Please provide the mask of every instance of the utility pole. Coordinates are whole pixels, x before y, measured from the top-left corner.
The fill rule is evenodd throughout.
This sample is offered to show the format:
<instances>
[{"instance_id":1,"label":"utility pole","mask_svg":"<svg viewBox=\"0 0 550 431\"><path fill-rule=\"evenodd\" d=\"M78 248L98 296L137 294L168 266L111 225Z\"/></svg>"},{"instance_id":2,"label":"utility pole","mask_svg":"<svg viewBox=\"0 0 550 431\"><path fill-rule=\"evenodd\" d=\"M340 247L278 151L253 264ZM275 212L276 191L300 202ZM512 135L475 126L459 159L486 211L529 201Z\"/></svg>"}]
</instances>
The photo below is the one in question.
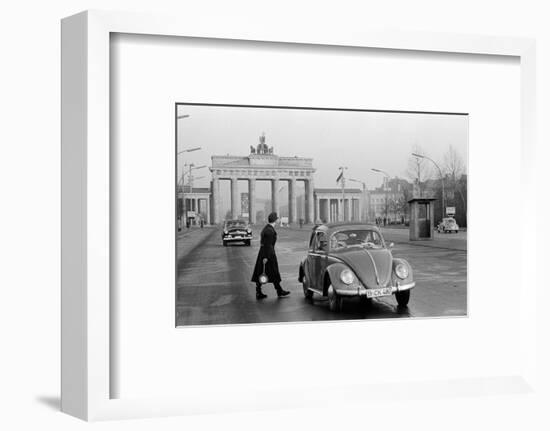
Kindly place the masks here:
<instances>
[{"instance_id":1,"label":"utility pole","mask_svg":"<svg viewBox=\"0 0 550 431\"><path fill-rule=\"evenodd\" d=\"M180 216L179 214L178 221L178 231L181 231L182 225L186 220L185 209L184 177L184 167L182 167L181 183L182 197L182 212ZM190 148L181 150L177 149L177 155L176 153L177 163L179 160L179 156L184 153L192 152L197 151L202 149L202 147L194 147ZM177 115L177 120L181 120L183 119L190 118L189 114ZM178 201L177 190L176 186L176 204ZM179 127L179 122L176 123L176 129L180 128ZM179 138L176 146L179 147ZM176 131L176 136L178 137L177 129ZM177 179L177 172L176 177Z\"/></svg>"},{"instance_id":2,"label":"utility pole","mask_svg":"<svg viewBox=\"0 0 550 431\"><path fill-rule=\"evenodd\" d=\"M348 169L346 168L348 167L339 167L340 173L337 179L337 183L339 181L341 182L342 194L342 202L341 209L342 207L341 215L342 213L340 222L341 221L345 221L345 180L344 171Z\"/></svg>"},{"instance_id":3,"label":"utility pole","mask_svg":"<svg viewBox=\"0 0 550 431\"><path fill-rule=\"evenodd\" d=\"M442 188L442 219L445 218L446 213L445 192L445 180L442 172L439 166L434 160L427 156L415 153L412 153L413 156L417 158L421 158L426 159L430 161L435 165L439 172L441 180Z\"/></svg>"},{"instance_id":4,"label":"utility pole","mask_svg":"<svg viewBox=\"0 0 550 431\"><path fill-rule=\"evenodd\" d=\"M390 177L388 173L385 171L375 168L371 168L372 171L383 174L384 176L383 190L384 192L384 210L385 218L387 221L388 217L388 181Z\"/></svg>"}]
</instances>

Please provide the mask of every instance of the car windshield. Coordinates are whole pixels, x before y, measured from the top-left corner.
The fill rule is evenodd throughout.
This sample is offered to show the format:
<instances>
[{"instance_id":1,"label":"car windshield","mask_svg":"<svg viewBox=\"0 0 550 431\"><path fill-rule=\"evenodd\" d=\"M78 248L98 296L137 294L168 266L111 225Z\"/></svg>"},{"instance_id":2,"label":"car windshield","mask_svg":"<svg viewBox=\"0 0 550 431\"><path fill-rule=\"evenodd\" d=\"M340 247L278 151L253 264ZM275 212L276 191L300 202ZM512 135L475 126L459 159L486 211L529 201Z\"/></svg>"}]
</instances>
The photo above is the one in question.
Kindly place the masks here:
<instances>
[{"instance_id":1,"label":"car windshield","mask_svg":"<svg viewBox=\"0 0 550 431\"><path fill-rule=\"evenodd\" d=\"M360 230L348 230L335 232L331 237L330 242L330 248L333 250L354 247L372 248L377 249L384 248L384 243L382 238L378 231L367 229L362 229Z\"/></svg>"},{"instance_id":2,"label":"car windshield","mask_svg":"<svg viewBox=\"0 0 550 431\"><path fill-rule=\"evenodd\" d=\"M238 220L232 220L226 222L226 227L229 228L242 228L246 227L246 223L244 221Z\"/></svg>"}]
</instances>

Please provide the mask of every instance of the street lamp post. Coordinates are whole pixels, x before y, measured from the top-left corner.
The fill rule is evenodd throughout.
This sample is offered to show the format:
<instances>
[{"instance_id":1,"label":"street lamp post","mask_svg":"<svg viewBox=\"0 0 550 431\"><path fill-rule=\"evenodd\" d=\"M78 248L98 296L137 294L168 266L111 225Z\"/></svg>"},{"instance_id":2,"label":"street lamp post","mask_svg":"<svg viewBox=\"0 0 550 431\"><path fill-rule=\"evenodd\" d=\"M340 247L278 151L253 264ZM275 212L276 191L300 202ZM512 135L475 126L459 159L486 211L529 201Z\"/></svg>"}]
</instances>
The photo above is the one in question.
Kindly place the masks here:
<instances>
[{"instance_id":1,"label":"street lamp post","mask_svg":"<svg viewBox=\"0 0 550 431\"><path fill-rule=\"evenodd\" d=\"M182 214L179 215L178 220L178 231L180 231L182 227L182 220L185 213L185 208L184 185L184 169L182 168L181 184L182 194ZM191 152L196 151L201 149L201 147L192 148L186 149L179 151L177 149L176 159L182 154L186 152ZM182 115L178 115L176 119L177 120L185 119L191 116L188 114L184 114ZM179 145L178 132L176 133L177 143L177 148ZM177 201L177 193L176 195L176 203ZM178 127L178 124L175 125Z\"/></svg>"},{"instance_id":2,"label":"street lamp post","mask_svg":"<svg viewBox=\"0 0 550 431\"><path fill-rule=\"evenodd\" d=\"M384 208L385 218L387 221L388 217L388 205L387 186L388 180L390 176L387 172L379 169L373 168L371 168L372 171L383 174L385 179L384 190L384 196L385 200L384 203L385 207Z\"/></svg>"},{"instance_id":3,"label":"street lamp post","mask_svg":"<svg viewBox=\"0 0 550 431\"><path fill-rule=\"evenodd\" d=\"M348 178L349 181L354 182L361 184L362 184L362 213L364 214L361 214L362 221L367 222L368 220L368 211L366 203L367 202L366 189L366 183L362 181L356 179L350 178Z\"/></svg>"},{"instance_id":4,"label":"street lamp post","mask_svg":"<svg viewBox=\"0 0 550 431\"><path fill-rule=\"evenodd\" d=\"M184 168L186 165L185 163L183 168L182 166L181 184L182 192L182 216L181 214L178 220L178 230L181 230L181 222L183 217L184 219L185 211L185 207L184 186ZM193 147L195 148L185 149L177 152L177 156L178 156L184 153L196 151L202 149L202 147Z\"/></svg>"},{"instance_id":5,"label":"street lamp post","mask_svg":"<svg viewBox=\"0 0 550 431\"><path fill-rule=\"evenodd\" d=\"M184 224L188 223L187 222L186 207L185 202L184 183L185 175L189 174L190 195L192 192L193 182L193 178L192 171L200 169L207 167L206 165L202 165L197 167L192 163L188 165L186 164L183 165L181 180L182 196L182 202L183 216ZM185 171L185 166L189 166L189 170Z\"/></svg>"},{"instance_id":6,"label":"street lamp post","mask_svg":"<svg viewBox=\"0 0 550 431\"><path fill-rule=\"evenodd\" d=\"M430 161L435 165L438 170L439 171L442 185L442 220L445 216L445 189L443 173L437 163L432 159L427 156L415 153L412 153L413 156L419 158L426 159Z\"/></svg>"},{"instance_id":7,"label":"street lamp post","mask_svg":"<svg viewBox=\"0 0 550 431\"><path fill-rule=\"evenodd\" d=\"M186 223L186 207L185 203L184 182L185 171L184 167L188 165L184 164L182 168L181 182L182 198L182 214L178 219L178 230L181 230L182 225L182 221ZM197 151L202 149L202 147L197 147L189 148L177 151L177 157L184 153L192 152ZM178 121L183 119L190 118L190 114L184 114L176 116ZM190 172L194 165L190 163ZM179 139L178 142L179 145Z\"/></svg>"},{"instance_id":8,"label":"street lamp post","mask_svg":"<svg viewBox=\"0 0 550 431\"><path fill-rule=\"evenodd\" d=\"M345 221L345 180L344 171L348 169L347 167L341 166L340 168L339 166L340 174L337 181L341 181L342 195L342 199L341 212L342 216L341 217L341 221Z\"/></svg>"}]
</instances>

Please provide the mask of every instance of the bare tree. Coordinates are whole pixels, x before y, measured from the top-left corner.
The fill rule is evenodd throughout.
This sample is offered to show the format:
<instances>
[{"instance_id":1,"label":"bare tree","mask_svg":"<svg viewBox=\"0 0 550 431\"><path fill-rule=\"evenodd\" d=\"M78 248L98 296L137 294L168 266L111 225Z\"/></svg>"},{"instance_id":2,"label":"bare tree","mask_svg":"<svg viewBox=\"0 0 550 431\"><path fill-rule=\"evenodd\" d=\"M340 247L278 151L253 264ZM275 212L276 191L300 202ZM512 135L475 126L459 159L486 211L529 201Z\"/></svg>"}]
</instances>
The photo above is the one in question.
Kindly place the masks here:
<instances>
[{"instance_id":1,"label":"bare tree","mask_svg":"<svg viewBox=\"0 0 550 431\"><path fill-rule=\"evenodd\" d=\"M408 203L408 191L404 190L401 196L400 195L396 202L397 214L399 218L401 217L406 218L409 204Z\"/></svg>"},{"instance_id":2,"label":"bare tree","mask_svg":"<svg viewBox=\"0 0 550 431\"><path fill-rule=\"evenodd\" d=\"M416 157L411 155L409 158L406 173L407 177L413 182L417 181L422 193L422 183L424 182L432 176L432 169L431 162L427 159ZM411 152L416 154L425 155L426 153L420 145L416 144L412 146Z\"/></svg>"},{"instance_id":3,"label":"bare tree","mask_svg":"<svg viewBox=\"0 0 550 431\"><path fill-rule=\"evenodd\" d=\"M449 145L448 152L444 155L443 166L443 171L445 175L449 177L450 181L456 183L460 178L465 171L465 166L463 160L452 145Z\"/></svg>"},{"instance_id":4,"label":"bare tree","mask_svg":"<svg viewBox=\"0 0 550 431\"><path fill-rule=\"evenodd\" d=\"M444 157L443 164L443 171L446 178L449 189L454 194L458 193L464 205L466 205L465 199L459 184L463 174L465 173L465 165L462 159L456 150L452 145L450 145Z\"/></svg>"}]
</instances>

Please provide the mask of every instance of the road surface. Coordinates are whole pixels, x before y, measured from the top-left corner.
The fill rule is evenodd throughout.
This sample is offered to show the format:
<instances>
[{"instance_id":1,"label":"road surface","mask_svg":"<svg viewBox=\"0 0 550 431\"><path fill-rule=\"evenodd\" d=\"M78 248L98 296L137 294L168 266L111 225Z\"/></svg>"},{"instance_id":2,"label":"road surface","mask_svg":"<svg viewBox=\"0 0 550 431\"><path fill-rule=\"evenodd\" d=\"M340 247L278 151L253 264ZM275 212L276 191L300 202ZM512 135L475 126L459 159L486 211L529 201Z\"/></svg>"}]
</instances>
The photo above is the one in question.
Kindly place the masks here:
<instances>
[{"instance_id":1,"label":"road surface","mask_svg":"<svg viewBox=\"0 0 550 431\"><path fill-rule=\"evenodd\" d=\"M466 248L466 233L450 234L437 234L432 242L409 242L407 229L382 229L386 241L395 243L392 252L395 257L403 257L409 261L413 269L416 286L411 293L411 299L407 308L398 309L394 296L377 299L369 306L362 306L357 299L346 299L341 313L334 313L329 310L327 300L315 294L313 302L306 301L297 278L299 265L306 253L311 226L306 226L302 229L277 227L278 237L276 249L284 289L291 291L290 297L278 298L271 284L262 287L268 298L258 302L255 297L255 286L250 280L259 247L259 232L261 227L254 227L254 238L250 247L239 244L232 244L223 248L220 227L191 228L180 233L177 242L177 260L176 321L178 325L231 324L389 318L420 317L465 316L467 311L466 278L467 257Z\"/></svg>"}]
</instances>

